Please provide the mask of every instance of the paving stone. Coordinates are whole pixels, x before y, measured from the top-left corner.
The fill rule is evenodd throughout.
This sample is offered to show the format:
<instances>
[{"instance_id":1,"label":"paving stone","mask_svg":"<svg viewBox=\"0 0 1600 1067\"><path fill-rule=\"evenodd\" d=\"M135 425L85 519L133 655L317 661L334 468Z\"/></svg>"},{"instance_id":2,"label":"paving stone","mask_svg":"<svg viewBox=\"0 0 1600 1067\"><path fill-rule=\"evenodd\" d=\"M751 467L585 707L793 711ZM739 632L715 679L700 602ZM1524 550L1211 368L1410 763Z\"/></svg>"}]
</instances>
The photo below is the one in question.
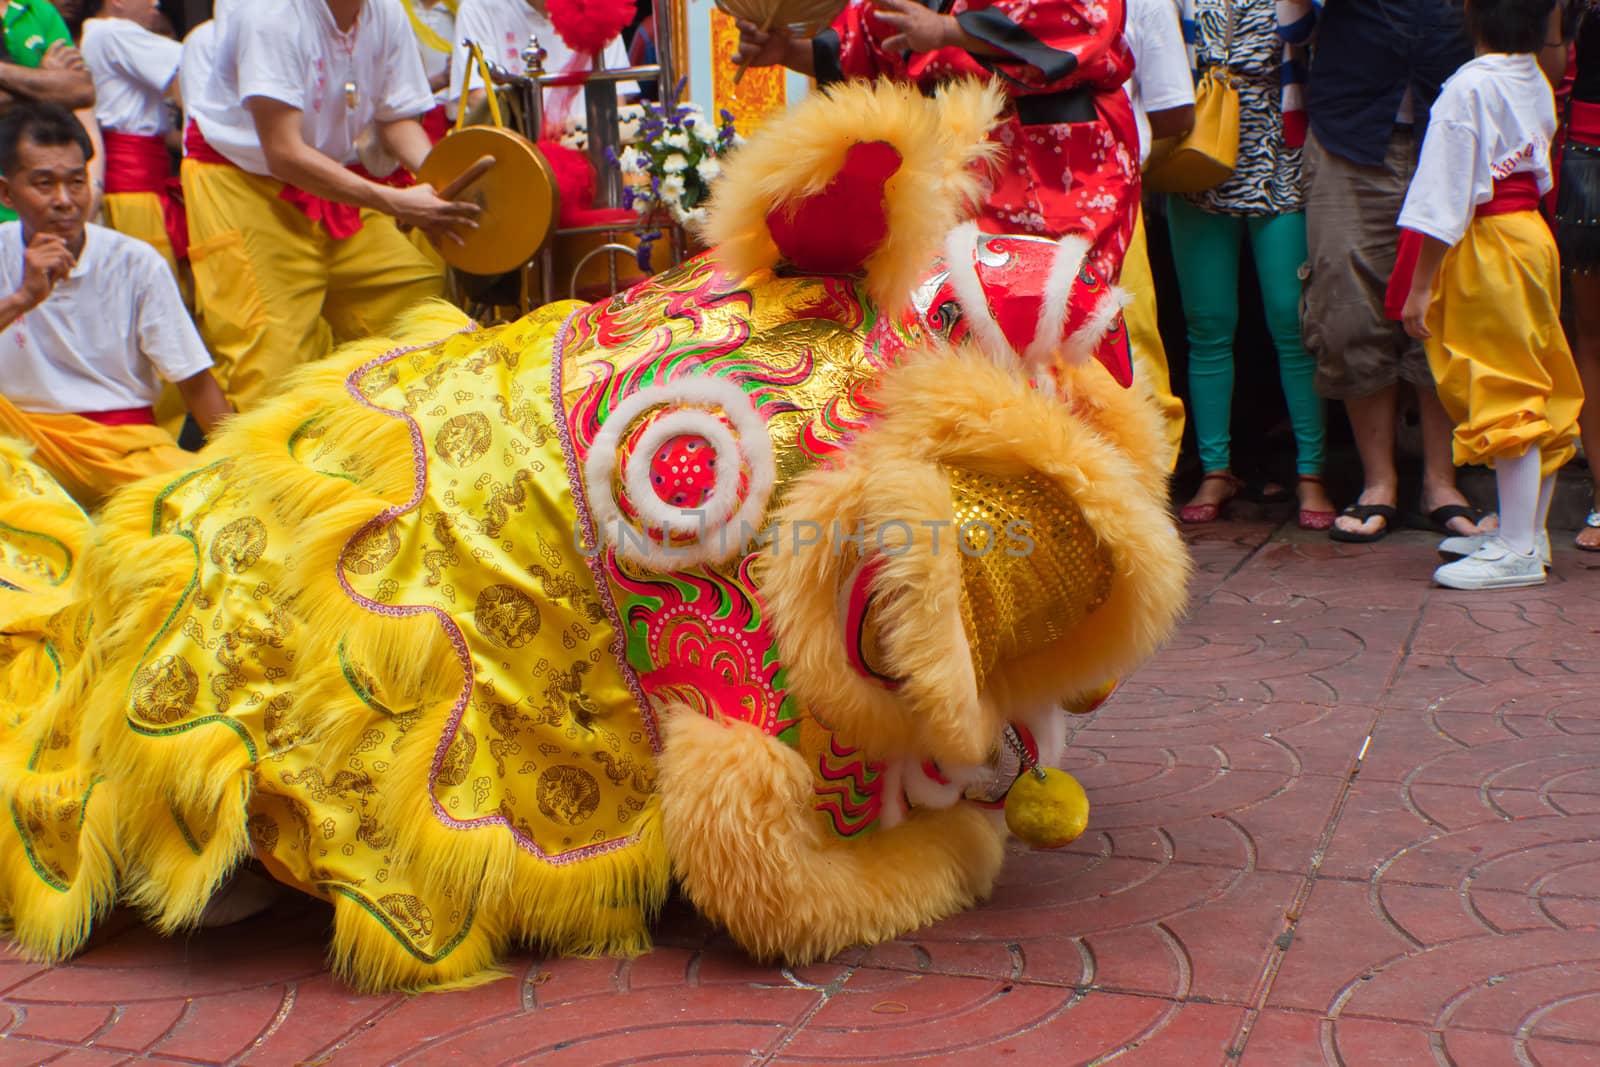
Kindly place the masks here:
<instances>
[{"instance_id":1,"label":"paving stone","mask_svg":"<svg viewBox=\"0 0 1600 1067\"><path fill-rule=\"evenodd\" d=\"M1074 720L1064 763L1091 797L1090 831L1066 849L1036 853L1013 843L991 900L929 928L801 969L755 963L678 895L663 910L654 952L633 960L550 959L513 952L504 978L472 989L415 997L354 995L325 972L328 909L307 899L231 928L164 939L117 911L75 961L50 969L0 949L0 1064L219 1063L267 1064L536 1063L853 1064L867 1062L1168 1065L1600 1065L1600 672L1600 565L1560 548L1554 581L1510 596L1433 589L1434 537L1404 530L1374 546L1348 546L1260 521L1188 530L1197 566L1181 633L1095 714Z\"/></svg>"}]
</instances>

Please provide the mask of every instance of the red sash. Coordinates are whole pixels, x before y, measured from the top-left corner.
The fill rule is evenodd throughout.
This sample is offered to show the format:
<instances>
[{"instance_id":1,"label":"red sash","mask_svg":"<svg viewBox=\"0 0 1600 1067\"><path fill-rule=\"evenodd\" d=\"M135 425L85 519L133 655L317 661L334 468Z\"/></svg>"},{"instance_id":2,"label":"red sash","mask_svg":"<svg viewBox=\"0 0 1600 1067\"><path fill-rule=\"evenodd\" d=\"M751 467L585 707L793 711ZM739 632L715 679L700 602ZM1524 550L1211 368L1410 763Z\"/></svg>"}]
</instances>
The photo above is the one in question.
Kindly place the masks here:
<instances>
[{"instance_id":1,"label":"red sash","mask_svg":"<svg viewBox=\"0 0 1600 1067\"><path fill-rule=\"evenodd\" d=\"M436 144L451 131L451 124L445 104L439 104L422 116L421 123L432 144Z\"/></svg>"},{"instance_id":2,"label":"red sash","mask_svg":"<svg viewBox=\"0 0 1600 1067\"><path fill-rule=\"evenodd\" d=\"M343 239L353 235L361 229L360 208L321 197L284 183L278 198L295 207L313 223L321 223L331 238ZM191 121L186 127L184 141L187 158L206 163L236 166L207 143L197 125Z\"/></svg>"},{"instance_id":3,"label":"red sash","mask_svg":"<svg viewBox=\"0 0 1600 1067\"><path fill-rule=\"evenodd\" d=\"M103 132L106 155L105 190L107 194L153 192L160 198L164 225L175 257L181 260L187 257L188 234L180 184L171 172L171 163L165 140L159 135L134 135L107 130Z\"/></svg>"},{"instance_id":4,"label":"red sash","mask_svg":"<svg viewBox=\"0 0 1600 1067\"><path fill-rule=\"evenodd\" d=\"M1404 305L1409 295L1413 276L1422 245L1422 235L1412 230L1400 229L1396 263L1386 287L1384 306L1386 318L1398 321L1402 319ZM1475 217L1485 217L1527 211L1538 211L1541 201L1536 178L1532 173L1522 172L1494 182L1493 198L1475 208Z\"/></svg>"},{"instance_id":5,"label":"red sash","mask_svg":"<svg viewBox=\"0 0 1600 1067\"><path fill-rule=\"evenodd\" d=\"M140 425L156 425L153 409L146 407L93 412L82 412L76 413L81 417L105 426Z\"/></svg>"}]
</instances>

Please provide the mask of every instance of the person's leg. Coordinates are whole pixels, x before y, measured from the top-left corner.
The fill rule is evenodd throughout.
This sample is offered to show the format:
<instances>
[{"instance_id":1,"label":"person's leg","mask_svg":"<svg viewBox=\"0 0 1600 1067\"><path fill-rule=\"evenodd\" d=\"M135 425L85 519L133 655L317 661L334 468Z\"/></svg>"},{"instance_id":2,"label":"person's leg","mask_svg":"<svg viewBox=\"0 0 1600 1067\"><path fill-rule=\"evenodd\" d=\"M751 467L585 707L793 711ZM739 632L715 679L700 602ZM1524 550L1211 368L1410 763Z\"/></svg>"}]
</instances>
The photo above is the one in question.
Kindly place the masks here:
<instances>
[{"instance_id":1,"label":"person's leg","mask_svg":"<svg viewBox=\"0 0 1600 1067\"><path fill-rule=\"evenodd\" d=\"M328 354L331 337L320 313L328 271L317 230L303 214L277 197L278 183L229 166L185 160L181 170L191 238L190 253L196 284L196 317L200 332L215 360L215 376L239 411L248 411L273 392L295 367Z\"/></svg>"},{"instance_id":2,"label":"person's leg","mask_svg":"<svg viewBox=\"0 0 1600 1067\"><path fill-rule=\"evenodd\" d=\"M1548 518L1553 501L1553 496L1556 484L1556 477L1553 473L1542 477L1540 484L1535 526L1535 532L1536 538L1541 535L1547 536Z\"/></svg>"},{"instance_id":3,"label":"person's leg","mask_svg":"<svg viewBox=\"0 0 1600 1067\"><path fill-rule=\"evenodd\" d=\"M1494 464L1500 519L1499 538L1513 551L1524 557L1534 552L1541 485L1540 469L1541 457L1539 448L1531 448L1518 456L1497 456Z\"/></svg>"},{"instance_id":4,"label":"person's leg","mask_svg":"<svg viewBox=\"0 0 1600 1067\"><path fill-rule=\"evenodd\" d=\"M1424 514L1449 505L1467 506L1466 498L1457 487L1456 477L1457 471L1453 458L1451 441L1454 431L1454 424L1438 397L1437 390L1431 382L1415 384L1419 410L1420 433L1424 456L1421 507ZM1453 535L1469 535L1482 532L1482 527L1463 517L1450 518L1446 524Z\"/></svg>"},{"instance_id":5,"label":"person's leg","mask_svg":"<svg viewBox=\"0 0 1600 1067\"><path fill-rule=\"evenodd\" d=\"M1167 357L1158 326L1156 290L1148 258L1145 224L1141 210L1135 226L1134 234L1124 257L1120 285L1132 298L1124 313L1136 379L1142 379L1164 419L1168 443L1167 469L1175 468L1181 448L1185 419L1184 403L1172 393Z\"/></svg>"},{"instance_id":6,"label":"person's leg","mask_svg":"<svg viewBox=\"0 0 1600 1067\"><path fill-rule=\"evenodd\" d=\"M1241 218L1203 211L1179 196L1169 197L1169 229L1190 347L1189 356L1190 402L1203 470L1209 474L1230 470L1231 403L1234 380L1233 347L1238 318L1238 266L1245 225ZM1217 506L1229 498L1234 490L1232 481L1208 478L1190 502L1190 506Z\"/></svg>"},{"instance_id":7,"label":"person's leg","mask_svg":"<svg viewBox=\"0 0 1600 1067\"><path fill-rule=\"evenodd\" d=\"M1576 334L1573 354L1586 398L1595 398L1590 402L1586 402L1580 412L1579 425L1584 454L1589 464L1594 485L1592 511L1600 511L1600 274L1568 273L1565 279L1570 288L1575 316ZM1576 543L1586 550L1600 550L1600 527L1585 526L1577 535Z\"/></svg>"},{"instance_id":8,"label":"person's leg","mask_svg":"<svg viewBox=\"0 0 1600 1067\"><path fill-rule=\"evenodd\" d=\"M1371 394L1347 397L1344 402L1363 471L1364 485L1357 504L1395 506L1398 495L1398 475L1395 464L1395 426L1398 386L1391 384ZM1360 523L1351 516L1340 516L1336 521L1337 529L1370 536L1383 530L1386 520L1376 515Z\"/></svg>"},{"instance_id":9,"label":"person's leg","mask_svg":"<svg viewBox=\"0 0 1600 1067\"><path fill-rule=\"evenodd\" d=\"M385 333L402 313L430 298L443 298L445 290L444 267L436 252L426 251L400 232L392 218L364 210L360 232L334 243L328 290L323 310L339 343Z\"/></svg>"},{"instance_id":10,"label":"person's leg","mask_svg":"<svg viewBox=\"0 0 1600 1067\"><path fill-rule=\"evenodd\" d=\"M1311 478L1298 486L1299 505L1302 510L1330 512L1333 506L1320 480L1324 468L1326 444L1326 405L1314 388L1315 365L1303 343L1301 331L1302 280L1299 274L1307 256L1305 221L1303 213L1295 212L1275 216L1250 218L1249 227L1267 326L1277 352L1281 380L1297 448L1297 474Z\"/></svg>"},{"instance_id":11,"label":"person's leg","mask_svg":"<svg viewBox=\"0 0 1600 1067\"><path fill-rule=\"evenodd\" d=\"M1357 503L1393 507L1397 501L1397 476L1394 456L1397 383L1404 376L1405 352L1410 351L1417 373L1427 381L1427 364L1398 323L1386 319L1383 308L1384 293L1396 256L1395 224L1415 165L1417 139L1408 131L1394 130L1382 166L1361 166L1323 148L1313 134L1308 135L1303 155L1309 276L1306 283L1303 330L1306 346L1316 362L1315 385L1321 396L1345 403L1363 468L1363 488ZM1336 536L1378 537L1385 530L1386 520L1376 515L1362 523L1343 515L1336 520Z\"/></svg>"}]
</instances>

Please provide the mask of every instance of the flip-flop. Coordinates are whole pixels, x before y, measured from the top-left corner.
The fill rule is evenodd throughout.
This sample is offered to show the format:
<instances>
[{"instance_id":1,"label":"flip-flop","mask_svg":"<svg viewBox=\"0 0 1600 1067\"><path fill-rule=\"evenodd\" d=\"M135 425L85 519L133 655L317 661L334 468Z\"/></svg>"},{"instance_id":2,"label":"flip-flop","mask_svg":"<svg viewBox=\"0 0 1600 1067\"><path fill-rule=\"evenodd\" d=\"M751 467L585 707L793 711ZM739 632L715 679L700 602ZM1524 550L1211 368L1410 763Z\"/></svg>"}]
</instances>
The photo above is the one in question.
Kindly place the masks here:
<instances>
[{"instance_id":1,"label":"flip-flop","mask_svg":"<svg viewBox=\"0 0 1600 1067\"><path fill-rule=\"evenodd\" d=\"M1600 508L1590 510L1584 522L1584 529L1600 529ZM1600 552L1600 545L1586 545L1574 539L1574 544L1580 550L1590 552Z\"/></svg>"},{"instance_id":2,"label":"flip-flop","mask_svg":"<svg viewBox=\"0 0 1600 1067\"><path fill-rule=\"evenodd\" d=\"M1389 505L1375 504L1355 504L1344 508L1340 515L1353 518L1359 522L1364 522L1373 517L1381 517L1385 523L1377 532L1369 533L1343 530L1336 525L1329 530L1330 540L1347 543L1373 543L1381 540L1389 534L1397 522L1399 515L1397 508Z\"/></svg>"},{"instance_id":3,"label":"flip-flop","mask_svg":"<svg viewBox=\"0 0 1600 1067\"><path fill-rule=\"evenodd\" d=\"M1464 536L1449 526L1449 522L1454 519L1463 519L1476 526L1486 517L1486 513L1465 505L1449 504L1433 509L1421 517L1427 525L1423 528L1429 528L1445 536Z\"/></svg>"}]
</instances>

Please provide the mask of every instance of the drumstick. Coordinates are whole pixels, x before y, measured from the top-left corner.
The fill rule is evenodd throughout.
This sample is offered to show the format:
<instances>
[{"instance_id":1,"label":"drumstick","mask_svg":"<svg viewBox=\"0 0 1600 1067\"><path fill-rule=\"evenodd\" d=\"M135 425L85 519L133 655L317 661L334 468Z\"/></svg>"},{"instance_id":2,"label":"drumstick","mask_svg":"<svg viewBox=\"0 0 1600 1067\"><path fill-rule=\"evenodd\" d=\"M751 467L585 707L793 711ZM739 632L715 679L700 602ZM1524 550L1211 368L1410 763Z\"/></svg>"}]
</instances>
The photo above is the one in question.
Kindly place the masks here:
<instances>
[{"instance_id":1,"label":"drumstick","mask_svg":"<svg viewBox=\"0 0 1600 1067\"><path fill-rule=\"evenodd\" d=\"M437 193L441 199L449 201L457 199L465 190L496 165L496 158L491 155L483 155L441 190Z\"/></svg>"}]
</instances>

